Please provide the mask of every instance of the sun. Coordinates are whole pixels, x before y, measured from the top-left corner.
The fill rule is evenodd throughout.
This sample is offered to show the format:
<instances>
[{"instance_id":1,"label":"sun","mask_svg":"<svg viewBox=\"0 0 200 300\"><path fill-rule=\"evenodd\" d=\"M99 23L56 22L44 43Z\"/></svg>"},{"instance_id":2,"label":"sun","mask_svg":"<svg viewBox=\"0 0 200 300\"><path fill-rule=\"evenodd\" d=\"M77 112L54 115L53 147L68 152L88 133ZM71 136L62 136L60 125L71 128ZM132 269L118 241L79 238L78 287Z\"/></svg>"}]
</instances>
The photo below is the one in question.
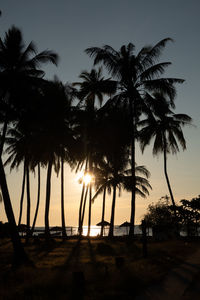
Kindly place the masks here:
<instances>
[{"instance_id":1,"label":"sun","mask_svg":"<svg viewBox=\"0 0 200 300\"><path fill-rule=\"evenodd\" d=\"M86 173L83 177L83 181L85 185L87 185L91 183L92 181L92 175L88 173Z\"/></svg>"},{"instance_id":2,"label":"sun","mask_svg":"<svg viewBox=\"0 0 200 300\"><path fill-rule=\"evenodd\" d=\"M80 172L77 176L76 181L78 181L80 183L84 183L86 185L90 184L92 181L93 183L94 177L92 174L88 173Z\"/></svg>"}]
</instances>

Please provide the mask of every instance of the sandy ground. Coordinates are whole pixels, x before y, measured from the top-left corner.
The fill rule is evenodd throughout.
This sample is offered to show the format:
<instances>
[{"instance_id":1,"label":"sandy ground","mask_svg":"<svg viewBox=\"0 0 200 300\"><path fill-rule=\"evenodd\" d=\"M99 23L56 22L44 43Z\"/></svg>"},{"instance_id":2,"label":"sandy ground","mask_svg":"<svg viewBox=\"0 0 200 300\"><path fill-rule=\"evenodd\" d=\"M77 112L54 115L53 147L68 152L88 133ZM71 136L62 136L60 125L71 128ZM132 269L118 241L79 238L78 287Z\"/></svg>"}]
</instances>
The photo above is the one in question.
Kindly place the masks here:
<instances>
[{"instance_id":1,"label":"sandy ground","mask_svg":"<svg viewBox=\"0 0 200 300\"><path fill-rule=\"evenodd\" d=\"M195 300L200 299L200 248L189 258L185 262L179 266L171 270L164 278L159 285L153 285L146 290L140 295L135 298L138 300L145 300L149 299L156 300L180 300L178 299L185 300Z\"/></svg>"},{"instance_id":2,"label":"sandy ground","mask_svg":"<svg viewBox=\"0 0 200 300\"><path fill-rule=\"evenodd\" d=\"M11 262L13 249L10 240L0 240L0 299L11 300L15 299L24 300L39 300L61 299L108 300L158 299L163 300L167 299L174 300L178 299L187 300L200 300L199 284L200 280L200 241L174 240L159 242L149 241L148 246L148 256L144 258L142 251L142 244L140 240L131 242L123 238L117 238L112 240L102 239L84 238L80 240L74 239L68 239L64 240L58 239L53 240L47 245L44 240L37 241L31 240L28 245L24 244L26 251L36 267L23 266L16 270L12 269Z\"/></svg>"}]
</instances>

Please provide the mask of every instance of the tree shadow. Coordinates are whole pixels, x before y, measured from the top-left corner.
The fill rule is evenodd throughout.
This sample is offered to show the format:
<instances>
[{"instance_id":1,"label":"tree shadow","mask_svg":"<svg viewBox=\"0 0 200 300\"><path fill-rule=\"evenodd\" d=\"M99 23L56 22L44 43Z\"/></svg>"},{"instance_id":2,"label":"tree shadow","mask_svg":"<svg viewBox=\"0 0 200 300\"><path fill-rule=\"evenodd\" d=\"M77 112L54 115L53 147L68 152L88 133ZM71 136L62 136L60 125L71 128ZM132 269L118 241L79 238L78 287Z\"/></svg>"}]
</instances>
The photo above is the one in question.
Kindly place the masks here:
<instances>
[{"instance_id":1,"label":"tree shadow","mask_svg":"<svg viewBox=\"0 0 200 300\"><path fill-rule=\"evenodd\" d=\"M79 237L76 243L72 249L65 262L58 268L55 276L54 277L54 283L56 282L58 286L60 286L61 289L65 289L65 292L67 296L67 299L83 299L85 294L85 288L86 284L85 279L85 275L83 271L80 267L80 251L81 237Z\"/></svg>"},{"instance_id":2,"label":"tree shadow","mask_svg":"<svg viewBox=\"0 0 200 300\"><path fill-rule=\"evenodd\" d=\"M60 242L56 242L52 240L50 241L52 242L47 243L45 242L40 244L36 251L34 249L34 256L38 257L39 254L40 258L44 257L48 255L50 253L55 249L60 247L62 243Z\"/></svg>"},{"instance_id":3,"label":"tree shadow","mask_svg":"<svg viewBox=\"0 0 200 300\"><path fill-rule=\"evenodd\" d=\"M11 244L11 240L6 240L6 241L2 239L0 239L0 247Z\"/></svg>"},{"instance_id":4,"label":"tree shadow","mask_svg":"<svg viewBox=\"0 0 200 300\"><path fill-rule=\"evenodd\" d=\"M69 266L71 262L72 264L72 261L74 258L77 265L79 261L80 247L81 241L81 237L79 237L75 245L72 249L71 252L68 257L64 263L61 267L63 269L67 269Z\"/></svg>"},{"instance_id":5,"label":"tree shadow","mask_svg":"<svg viewBox=\"0 0 200 300\"><path fill-rule=\"evenodd\" d=\"M88 244L90 257L92 265L96 268L97 267L97 263L96 258L92 244L90 238L89 237L87 238Z\"/></svg>"}]
</instances>

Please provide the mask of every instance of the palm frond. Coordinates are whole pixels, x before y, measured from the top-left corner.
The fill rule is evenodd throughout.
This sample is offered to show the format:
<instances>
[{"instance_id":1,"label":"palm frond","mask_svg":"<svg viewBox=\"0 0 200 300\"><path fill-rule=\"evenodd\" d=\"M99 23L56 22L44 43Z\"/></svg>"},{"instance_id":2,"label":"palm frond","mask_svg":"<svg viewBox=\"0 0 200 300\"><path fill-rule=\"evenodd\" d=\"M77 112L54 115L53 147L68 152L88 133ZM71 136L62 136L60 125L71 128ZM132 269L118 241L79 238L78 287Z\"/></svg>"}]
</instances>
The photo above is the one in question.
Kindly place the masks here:
<instances>
[{"instance_id":1,"label":"palm frond","mask_svg":"<svg viewBox=\"0 0 200 300\"><path fill-rule=\"evenodd\" d=\"M34 42L33 42L29 43L29 44L25 50L22 54L20 58L19 65L19 66L24 63L25 63L26 66L26 64L29 60L30 55L35 54L36 54L36 44L35 46Z\"/></svg>"},{"instance_id":2,"label":"palm frond","mask_svg":"<svg viewBox=\"0 0 200 300\"><path fill-rule=\"evenodd\" d=\"M157 132L157 135L156 133L155 138L153 146L153 155L156 155L163 152L164 148L163 143L163 137L161 132Z\"/></svg>"},{"instance_id":3,"label":"palm frond","mask_svg":"<svg viewBox=\"0 0 200 300\"><path fill-rule=\"evenodd\" d=\"M46 51L43 51L33 57L29 62L30 67L39 67L41 63L46 63L50 62L56 65L58 64L58 60L59 60L58 54L55 53L55 52L48 50L44 50Z\"/></svg>"},{"instance_id":4,"label":"palm frond","mask_svg":"<svg viewBox=\"0 0 200 300\"><path fill-rule=\"evenodd\" d=\"M103 192L106 186L106 182L105 184L101 185L98 189L94 195L91 200L92 202L93 204L95 200L98 196L99 195Z\"/></svg>"},{"instance_id":5,"label":"palm frond","mask_svg":"<svg viewBox=\"0 0 200 300\"><path fill-rule=\"evenodd\" d=\"M156 92L161 93L166 96L169 97L171 106L174 107L174 101L176 94L176 90L174 85L178 83L183 83L184 81L183 79L171 78L163 78L159 79L155 79L151 80L143 81L143 84L146 89L151 92Z\"/></svg>"},{"instance_id":6,"label":"palm frond","mask_svg":"<svg viewBox=\"0 0 200 300\"><path fill-rule=\"evenodd\" d=\"M159 58L162 52L166 45L169 41L174 41L170 38L165 38L158 42L157 44L150 48L148 52L146 52L146 54L142 62L144 64L142 65L150 66Z\"/></svg>"},{"instance_id":7,"label":"palm frond","mask_svg":"<svg viewBox=\"0 0 200 300\"><path fill-rule=\"evenodd\" d=\"M186 114L174 114L173 117L174 119L181 123L181 125L191 125L192 119L191 117Z\"/></svg>"},{"instance_id":8,"label":"palm frond","mask_svg":"<svg viewBox=\"0 0 200 300\"><path fill-rule=\"evenodd\" d=\"M141 82L145 80L151 80L161 75L165 72L165 68L166 68L172 63L168 62L166 62L162 63L156 64L147 69L139 75L139 83L141 80Z\"/></svg>"}]
</instances>

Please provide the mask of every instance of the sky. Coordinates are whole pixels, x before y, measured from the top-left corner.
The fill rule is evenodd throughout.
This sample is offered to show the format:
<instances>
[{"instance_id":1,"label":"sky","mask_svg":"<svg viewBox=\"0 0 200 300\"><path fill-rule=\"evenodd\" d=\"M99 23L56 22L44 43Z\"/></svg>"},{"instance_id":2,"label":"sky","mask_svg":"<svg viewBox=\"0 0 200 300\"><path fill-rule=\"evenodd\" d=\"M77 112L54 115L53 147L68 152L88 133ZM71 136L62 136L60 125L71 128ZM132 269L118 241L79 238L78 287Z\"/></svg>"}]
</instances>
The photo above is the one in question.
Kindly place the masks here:
<instances>
[{"instance_id":1,"label":"sky","mask_svg":"<svg viewBox=\"0 0 200 300\"><path fill-rule=\"evenodd\" d=\"M162 39L168 37L172 38L174 42L167 45L160 60L173 62L164 76L186 79L182 85L177 86L176 113L185 113L192 117L194 125L184 129L184 133L187 143L187 150L176 155L168 157L168 171L176 202L182 199L190 199L200 194L199 181L200 125L200 98L199 94L200 72L200 62L199 58L200 50L200 20L199 16L200 6L200 0L150 0L72 0L52 0L34 1L20 0L16 1L10 0L1 0L0 7L2 14L0 20L0 33L1 39L7 30L13 25L21 29L23 34L25 43L35 42L39 51L50 49L56 51L60 58L58 67L48 65L43 68L46 72L46 78L52 79L56 74L64 83L78 81L79 74L84 70L90 70L93 65L92 60L84 53L85 49L91 46L102 46L106 44L110 45L117 50L124 44L133 43L138 51L145 45L153 45ZM136 198L136 223L139 224L141 219L150 203L157 202L160 197L168 193L163 171L163 156L152 157L152 145L150 145L142 156L138 146L136 156L137 165L145 165L151 173L150 183L153 189L147 199ZM65 170L65 205L66 225L71 226L77 226L78 212L81 190L81 186L76 180L76 176L66 165ZM12 173L7 166L6 171L9 189L16 220L18 220L22 175L22 170L12 171ZM52 191L50 209L50 226L61 224L60 199L60 179L53 174L52 181ZM130 207L131 195L123 191L121 198L117 197L116 206L115 224L120 224L130 219ZM42 182L41 205L39 211L37 226L43 226L44 222L45 190L46 172L45 168L42 172ZM101 218L102 197L98 197L92 207L92 224L99 222ZM31 174L32 218L35 208L37 188L37 175ZM111 197L107 197L106 220L110 221ZM1 202L0 207L0 220L6 221L3 205ZM25 222L25 204L22 222ZM87 224L87 215L84 222Z\"/></svg>"}]
</instances>

